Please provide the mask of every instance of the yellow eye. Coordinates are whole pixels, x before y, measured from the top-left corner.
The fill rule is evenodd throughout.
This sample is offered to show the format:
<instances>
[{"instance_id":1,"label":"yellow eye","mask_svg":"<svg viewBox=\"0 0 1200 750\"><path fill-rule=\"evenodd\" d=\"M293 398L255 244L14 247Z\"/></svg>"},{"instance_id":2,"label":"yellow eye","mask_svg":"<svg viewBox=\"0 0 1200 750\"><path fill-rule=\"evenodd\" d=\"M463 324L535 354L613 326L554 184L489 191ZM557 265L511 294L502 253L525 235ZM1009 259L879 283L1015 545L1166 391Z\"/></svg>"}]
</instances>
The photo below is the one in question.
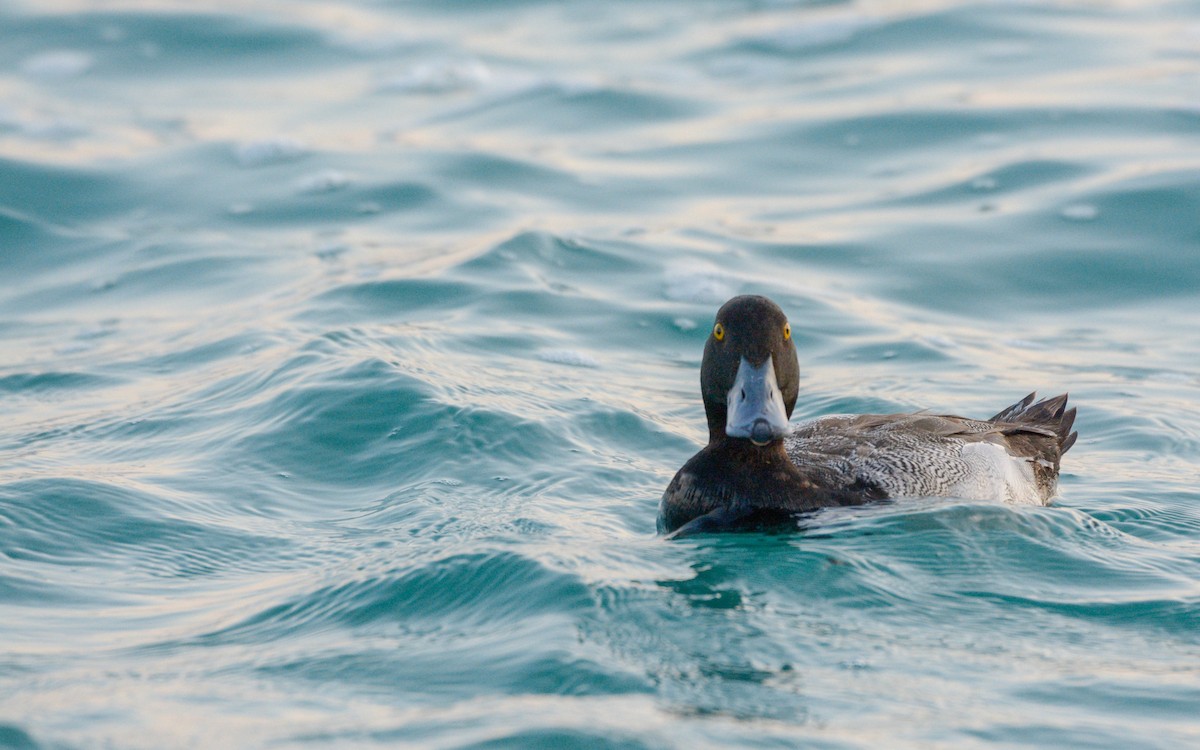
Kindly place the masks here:
<instances>
[{"instance_id":1,"label":"yellow eye","mask_svg":"<svg viewBox=\"0 0 1200 750\"><path fill-rule=\"evenodd\" d=\"M722 341L725 336L725 330L722 324L717 323L713 330L713 337L718 341Z\"/></svg>"},{"instance_id":2,"label":"yellow eye","mask_svg":"<svg viewBox=\"0 0 1200 750\"><path fill-rule=\"evenodd\" d=\"M790 339L791 334L790 323L785 323L783 330L783 336L785 341Z\"/></svg>"}]
</instances>

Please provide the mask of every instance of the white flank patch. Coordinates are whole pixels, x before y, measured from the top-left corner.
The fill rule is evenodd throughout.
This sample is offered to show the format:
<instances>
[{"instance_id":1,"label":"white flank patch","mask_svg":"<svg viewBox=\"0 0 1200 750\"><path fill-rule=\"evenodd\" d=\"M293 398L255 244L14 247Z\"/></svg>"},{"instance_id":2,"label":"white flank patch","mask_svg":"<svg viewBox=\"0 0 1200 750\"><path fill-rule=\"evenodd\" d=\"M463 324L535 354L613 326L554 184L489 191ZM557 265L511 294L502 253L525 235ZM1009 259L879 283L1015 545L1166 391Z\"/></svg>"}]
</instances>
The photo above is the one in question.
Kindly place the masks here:
<instances>
[{"instance_id":1,"label":"white flank patch","mask_svg":"<svg viewBox=\"0 0 1200 750\"><path fill-rule=\"evenodd\" d=\"M1013 504L1042 505L1043 501L1035 483L1032 467L1029 461L1011 456L1003 447L992 443L967 443L963 446L961 456L971 469L968 474L949 494L971 500L1008 502Z\"/></svg>"}]
</instances>

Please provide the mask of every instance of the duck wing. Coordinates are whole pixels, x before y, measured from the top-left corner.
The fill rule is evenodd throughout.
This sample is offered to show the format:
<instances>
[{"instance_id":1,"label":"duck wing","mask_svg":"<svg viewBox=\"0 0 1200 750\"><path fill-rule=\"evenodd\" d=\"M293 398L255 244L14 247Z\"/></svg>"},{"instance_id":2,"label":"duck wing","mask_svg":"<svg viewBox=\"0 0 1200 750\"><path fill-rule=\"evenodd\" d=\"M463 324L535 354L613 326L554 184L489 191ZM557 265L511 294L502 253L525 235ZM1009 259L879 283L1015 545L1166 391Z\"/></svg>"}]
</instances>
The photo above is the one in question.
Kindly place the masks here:
<instances>
[{"instance_id":1,"label":"duck wing","mask_svg":"<svg viewBox=\"0 0 1200 750\"><path fill-rule=\"evenodd\" d=\"M916 496L956 496L968 499L1044 503L1055 493L1060 457L1074 442L1077 434L1071 431L1076 410L1066 410L1066 394L1034 403L1034 393L985 421L950 415L936 415L923 412L905 414L832 416L798 424L785 440L785 448L791 461L817 484L830 489L864 489L893 497Z\"/></svg>"}]
</instances>

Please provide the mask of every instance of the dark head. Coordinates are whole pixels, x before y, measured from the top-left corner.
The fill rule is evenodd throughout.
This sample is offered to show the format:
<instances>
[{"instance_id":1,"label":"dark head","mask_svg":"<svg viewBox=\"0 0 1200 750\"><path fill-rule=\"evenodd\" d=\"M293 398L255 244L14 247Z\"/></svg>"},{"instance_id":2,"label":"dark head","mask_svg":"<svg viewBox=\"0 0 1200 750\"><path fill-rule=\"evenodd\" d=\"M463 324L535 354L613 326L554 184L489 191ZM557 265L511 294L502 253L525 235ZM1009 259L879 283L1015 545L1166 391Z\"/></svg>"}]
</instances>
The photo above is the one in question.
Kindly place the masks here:
<instances>
[{"instance_id":1,"label":"dark head","mask_svg":"<svg viewBox=\"0 0 1200 750\"><path fill-rule=\"evenodd\" d=\"M726 437L745 439L756 445L765 445L780 440L787 433L789 420L798 396L799 365L787 318L780 307L766 297L748 295L732 298L719 310L705 348L701 372L701 388L708 422L711 441Z\"/></svg>"}]
</instances>

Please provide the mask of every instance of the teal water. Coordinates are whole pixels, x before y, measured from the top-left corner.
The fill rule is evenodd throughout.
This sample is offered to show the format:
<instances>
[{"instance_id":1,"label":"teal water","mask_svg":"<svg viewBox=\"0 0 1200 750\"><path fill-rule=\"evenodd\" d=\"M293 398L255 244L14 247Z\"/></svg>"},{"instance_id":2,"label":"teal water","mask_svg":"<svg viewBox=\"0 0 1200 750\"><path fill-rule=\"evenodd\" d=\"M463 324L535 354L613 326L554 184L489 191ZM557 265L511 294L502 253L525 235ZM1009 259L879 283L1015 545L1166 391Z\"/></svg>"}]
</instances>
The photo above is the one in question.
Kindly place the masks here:
<instances>
[{"instance_id":1,"label":"teal water","mask_svg":"<svg viewBox=\"0 0 1200 750\"><path fill-rule=\"evenodd\" d=\"M594 748L1178 748L1200 746L1200 8L1193 2L756 2L410 1L28 2L0 5L0 748ZM920 408L986 417L1032 390L1072 393L1080 439L1064 461L1060 499L1045 509L922 499L816 514L797 534L711 536L664 543L653 534L658 496L705 436L697 367L714 311L728 296L765 292L789 312L804 374L796 416Z\"/></svg>"}]
</instances>

